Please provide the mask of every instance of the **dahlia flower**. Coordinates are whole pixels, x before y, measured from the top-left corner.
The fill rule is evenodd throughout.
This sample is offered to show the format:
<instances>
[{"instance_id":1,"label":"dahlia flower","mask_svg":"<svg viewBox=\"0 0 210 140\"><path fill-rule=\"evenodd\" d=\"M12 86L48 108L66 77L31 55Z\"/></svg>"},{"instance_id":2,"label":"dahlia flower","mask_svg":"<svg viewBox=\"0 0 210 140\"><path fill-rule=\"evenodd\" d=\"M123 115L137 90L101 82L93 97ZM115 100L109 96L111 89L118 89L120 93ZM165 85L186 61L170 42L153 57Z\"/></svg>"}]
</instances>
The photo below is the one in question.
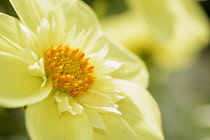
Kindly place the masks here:
<instances>
[{"instance_id":1,"label":"dahlia flower","mask_svg":"<svg viewBox=\"0 0 210 140\"><path fill-rule=\"evenodd\" d=\"M99 23L95 15L90 8L81 1L77 0L10 0L11 3L21 20L0 13L0 63L1 67L0 72L0 106L13 108L26 106L25 116L27 130L31 139L36 140L78 140L125 139L162 140L163 136L161 130L160 113L156 103L149 93L145 89L148 82L148 74L143 62L137 57L117 43L106 37L101 30Z\"/></svg>"}]
</instances>

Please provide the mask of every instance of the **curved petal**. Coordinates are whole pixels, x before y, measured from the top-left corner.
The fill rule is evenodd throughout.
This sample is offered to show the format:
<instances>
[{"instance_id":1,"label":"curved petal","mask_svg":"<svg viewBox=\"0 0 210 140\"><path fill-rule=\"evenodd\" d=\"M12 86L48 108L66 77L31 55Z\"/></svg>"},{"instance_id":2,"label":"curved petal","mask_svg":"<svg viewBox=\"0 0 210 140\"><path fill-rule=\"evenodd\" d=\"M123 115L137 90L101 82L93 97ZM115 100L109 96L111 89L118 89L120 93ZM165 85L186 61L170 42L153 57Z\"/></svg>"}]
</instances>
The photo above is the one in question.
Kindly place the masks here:
<instances>
[{"instance_id":1,"label":"curved petal","mask_svg":"<svg viewBox=\"0 0 210 140\"><path fill-rule=\"evenodd\" d=\"M93 129L93 134L94 140L110 140L111 138L107 135L106 135L104 131L99 129Z\"/></svg>"},{"instance_id":2,"label":"curved petal","mask_svg":"<svg viewBox=\"0 0 210 140\"><path fill-rule=\"evenodd\" d=\"M73 1L65 0L59 0L60 3L65 14L66 21L65 36L66 34L64 41L66 43L75 44L75 41L73 42L71 42L72 38L75 40L79 40L77 39L82 38L82 44L80 43L78 47L79 47L86 52L88 52L90 48L94 46L94 43L97 38L102 35L101 30L101 28L98 20L95 14L91 9L90 7L86 5L83 1L71 0Z\"/></svg>"},{"instance_id":3,"label":"curved petal","mask_svg":"<svg viewBox=\"0 0 210 140\"><path fill-rule=\"evenodd\" d=\"M26 59L27 58L30 60L37 60L37 57L35 53L34 52L38 53L37 52L37 48L35 47L34 40L34 34L27 28L17 19L13 17L0 13L0 51L23 57Z\"/></svg>"},{"instance_id":4,"label":"curved petal","mask_svg":"<svg viewBox=\"0 0 210 140\"><path fill-rule=\"evenodd\" d=\"M106 129L105 131L97 130L92 131L94 132L93 134L96 139L100 139L99 138L103 140L103 139L108 138L107 140L111 139L114 140L122 139L127 140L137 140L137 139L136 135L134 131L131 127L120 115L113 114L109 113L111 114L101 114L101 116L105 125Z\"/></svg>"},{"instance_id":5,"label":"curved petal","mask_svg":"<svg viewBox=\"0 0 210 140\"><path fill-rule=\"evenodd\" d=\"M98 47L93 48L95 52L98 48L99 51L101 48L101 47L108 43L108 47L109 51L107 55L104 59L105 60L111 60L119 62L123 62L122 66L117 70L111 73L110 75L114 78L126 80L133 82L140 85L144 87L147 87L148 85L149 77L148 72L144 63L141 59L132 53L127 49L122 46L118 43L111 39L104 36L97 40L96 45Z\"/></svg>"},{"instance_id":6,"label":"curved petal","mask_svg":"<svg viewBox=\"0 0 210 140\"><path fill-rule=\"evenodd\" d=\"M91 60L90 61L94 63L98 63L96 62L100 63L100 61L104 59L107 54L109 50L108 49L108 44L105 44L107 45L103 45L105 46L97 52L89 55L87 56L91 58Z\"/></svg>"},{"instance_id":7,"label":"curved petal","mask_svg":"<svg viewBox=\"0 0 210 140\"><path fill-rule=\"evenodd\" d=\"M138 85L132 83L127 81L119 80L114 80L113 82L122 92L124 96L125 93L125 99L119 101L118 103L119 107L119 111L121 111L123 119L125 119L134 130L138 136L139 139L148 140L162 140L164 139L162 133L161 124L160 113L158 107L156 103L149 93L144 89Z\"/></svg>"},{"instance_id":8,"label":"curved petal","mask_svg":"<svg viewBox=\"0 0 210 140\"><path fill-rule=\"evenodd\" d=\"M104 30L105 33L110 37L114 38L126 47L133 52L137 54L142 51L143 47L147 47L151 45L149 44L154 44L154 42L150 36L149 30L143 18L139 17L138 18L139 12L138 14L133 11L129 11L122 14L103 19L102 22L102 26ZM129 24L129 28L128 26Z\"/></svg>"},{"instance_id":9,"label":"curved petal","mask_svg":"<svg viewBox=\"0 0 210 140\"><path fill-rule=\"evenodd\" d=\"M163 0L156 0L155 2L151 0L140 0L142 1L136 0L130 0L129 2L132 8L138 11L138 13L142 13L143 16L151 29L153 35L157 38L158 38L161 43L166 41L169 40L173 33L175 21L173 17L171 14L170 8L168 2ZM168 22L165 22L166 21Z\"/></svg>"},{"instance_id":10,"label":"curved petal","mask_svg":"<svg viewBox=\"0 0 210 140\"><path fill-rule=\"evenodd\" d=\"M118 62L114 60L101 60L94 57L91 58L90 56L91 60L90 58L92 65L93 65L96 67L94 68L96 75L99 77L103 75L107 75L119 69L124 63L125 62Z\"/></svg>"},{"instance_id":11,"label":"curved petal","mask_svg":"<svg viewBox=\"0 0 210 140\"><path fill-rule=\"evenodd\" d=\"M146 69L145 66L142 61L126 49L121 46L113 41L111 41L102 35L101 28L95 14L93 12L90 8L81 1L73 1L68 4L68 0L61 0L60 2L64 10L64 12L66 16L66 34L71 33L69 34L74 33L74 35L83 31L83 30L87 31L91 28L92 28L91 32L86 39L87 41L82 45L84 46L77 46L82 48L85 52L89 54L94 53L101 50L104 46L108 46L108 50L109 50L107 59L110 60L116 60L119 62L125 62L125 64L120 69L115 72L111 73L114 78L120 78L134 82L142 85L146 87L148 83L148 74ZM68 41L68 38L64 39ZM68 36L67 34L66 37Z\"/></svg>"},{"instance_id":12,"label":"curved petal","mask_svg":"<svg viewBox=\"0 0 210 140\"><path fill-rule=\"evenodd\" d=\"M33 140L92 140L92 128L86 115L85 114L79 115L73 115L68 112L59 115L58 107L57 106L53 94L50 94L46 99L36 104L31 105L27 107L26 112L26 124L29 135Z\"/></svg>"},{"instance_id":13,"label":"curved petal","mask_svg":"<svg viewBox=\"0 0 210 140\"><path fill-rule=\"evenodd\" d=\"M167 2L170 7L171 17L173 17L176 22L174 23L176 23L173 28L174 28L173 35L170 40L169 40L164 44L159 52L163 52L160 54L161 53L156 53L156 57L154 57L154 60L160 65L165 67L163 68L174 70L184 66L184 67L190 64L191 62L196 56L199 51L209 43L210 33L209 19L206 17L198 3L194 1L188 0L185 1L179 0L176 1L167 1Z\"/></svg>"},{"instance_id":14,"label":"curved petal","mask_svg":"<svg viewBox=\"0 0 210 140\"><path fill-rule=\"evenodd\" d=\"M11 55L6 53L0 52L0 67L1 65L0 74L0 97L1 95L0 101L0 105L7 107L19 107L34 103L39 101L46 97L50 92L52 88L52 85L50 81L46 81L45 85L42 85L44 81L41 77L35 77L31 76L28 72L28 66L31 64L26 61L23 58Z\"/></svg>"},{"instance_id":15,"label":"curved petal","mask_svg":"<svg viewBox=\"0 0 210 140\"><path fill-rule=\"evenodd\" d=\"M89 120L92 126L93 127L104 130L106 130L106 128L105 127L102 119L98 112L92 109L87 108L83 108L85 109L85 113L86 113Z\"/></svg>"},{"instance_id":16,"label":"curved petal","mask_svg":"<svg viewBox=\"0 0 210 140\"><path fill-rule=\"evenodd\" d=\"M77 101L67 94L64 92L58 91L56 92L55 93L55 100L60 114L64 112L68 112L67 111L73 115L81 115L83 110L83 106L81 106L81 105L77 103Z\"/></svg>"},{"instance_id":17,"label":"curved petal","mask_svg":"<svg viewBox=\"0 0 210 140\"><path fill-rule=\"evenodd\" d=\"M110 112L121 114L117 109L118 106L117 106L111 98L109 99L105 97L102 95L92 92L91 92L87 94L85 94L81 96L76 100L79 102L84 106L88 108L94 109L95 110L99 112L105 113ZM106 93L101 93L104 94Z\"/></svg>"},{"instance_id":18,"label":"curved petal","mask_svg":"<svg viewBox=\"0 0 210 140\"><path fill-rule=\"evenodd\" d=\"M20 50L21 52L22 47L19 45L21 44L20 35L19 33L20 27L19 28L20 21L14 18L1 13L0 14L0 45L1 43L0 51L7 52L7 53L18 54Z\"/></svg>"},{"instance_id":19,"label":"curved petal","mask_svg":"<svg viewBox=\"0 0 210 140\"><path fill-rule=\"evenodd\" d=\"M63 27L65 22L62 10L57 1L53 0L46 0L41 2L38 0L17 0L19 1L14 0L10 0L11 3L17 13L19 17L28 27L30 29L35 33L37 32L37 27L40 26L43 19L44 18L49 19L47 20L52 21L52 17L55 20L57 28L62 31L63 31L62 27Z\"/></svg>"}]
</instances>

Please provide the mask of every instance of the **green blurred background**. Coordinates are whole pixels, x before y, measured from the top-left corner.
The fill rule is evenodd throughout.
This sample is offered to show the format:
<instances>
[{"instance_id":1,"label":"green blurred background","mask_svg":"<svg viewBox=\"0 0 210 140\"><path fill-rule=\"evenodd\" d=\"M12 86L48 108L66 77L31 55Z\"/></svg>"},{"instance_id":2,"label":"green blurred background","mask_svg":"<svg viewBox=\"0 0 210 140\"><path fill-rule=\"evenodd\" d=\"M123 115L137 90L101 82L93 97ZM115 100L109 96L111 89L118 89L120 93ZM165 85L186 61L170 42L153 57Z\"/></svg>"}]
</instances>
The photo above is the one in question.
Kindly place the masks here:
<instances>
[{"instance_id":1,"label":"green blurred background","mask_svg":"<svg viewBox=\"0 0 210 140\"><path fill-rule=\"evenodd\" d=\"M154 97L158 103L162 114L163 129L164 135L166 140L210 140L210 73L210 47L209 45L204 49L202 50L194 63L187 67L181 70L167 74L160 68L152 64L148 58L149 57L143 57L146 63L150 73L150 79L149 90ZM24 114L22 110L18 109L8 109L0 108L0 140L28 140L28 138L24 123ZM122 0L99 0L104 4L108 5L108 9L105 14L107 16L114 14L120 13L124 12L127 8ZM0 12L1 12L17 17L17 16L10 4L8 0L0 0ZM210 1L200 1L200 3L205 10L209 18L210 10ZM91 6L93 6L95 0L84 0ZM98 16L104 16L104 13L99 11L101 10L96 8ZM100 8L103 9L103 6Z\"/></svg>"}]
</instances>

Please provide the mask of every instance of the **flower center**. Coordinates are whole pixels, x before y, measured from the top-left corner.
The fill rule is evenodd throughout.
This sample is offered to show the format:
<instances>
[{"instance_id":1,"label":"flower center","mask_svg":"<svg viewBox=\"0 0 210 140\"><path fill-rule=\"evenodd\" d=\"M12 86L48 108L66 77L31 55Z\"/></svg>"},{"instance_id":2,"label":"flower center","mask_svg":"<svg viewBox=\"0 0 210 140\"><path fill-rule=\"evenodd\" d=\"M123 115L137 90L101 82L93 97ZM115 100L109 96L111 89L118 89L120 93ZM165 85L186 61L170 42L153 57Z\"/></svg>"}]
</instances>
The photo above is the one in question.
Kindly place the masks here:
<instances>
[{"instance_id":1,"label":"flower center","mask_svg":"<svg viewBox=\"0 0 210 140\"><path fill-rule=\"evenodd\" d=\"M56 48L50 49L48 49L45 53L44 60L45 68L47 71L53 83L53 87L57 88L59 90L66 92L72 96L75 97L79 95L87 93L86 91L92 86L96 78L93 74L94 70L94 66L89 65L89 58L84 58L85 54L86 53L84 53L78 49L73 49L68 46L69 45L63 46L61 45Z\"/></svg>"}]
</instances>

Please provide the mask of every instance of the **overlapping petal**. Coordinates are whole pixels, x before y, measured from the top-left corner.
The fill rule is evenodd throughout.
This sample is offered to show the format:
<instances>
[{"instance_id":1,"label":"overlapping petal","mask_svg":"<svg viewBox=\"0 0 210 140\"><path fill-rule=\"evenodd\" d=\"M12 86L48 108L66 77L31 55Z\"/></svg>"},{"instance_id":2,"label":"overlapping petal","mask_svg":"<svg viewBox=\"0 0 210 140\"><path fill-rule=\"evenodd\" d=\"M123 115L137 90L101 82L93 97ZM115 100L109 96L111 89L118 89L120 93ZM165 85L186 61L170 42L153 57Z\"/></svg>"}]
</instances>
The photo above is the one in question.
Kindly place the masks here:
<instances>
[{"instance_id":1,"label":"overlapping petal","mask_svg":"<svg viewBox=\"0 0 210 140\"><path fill-rule=\"evenodd\" d=\"M116 39L121 43L134 52L144 56L145 54L149 56L150 60L162 68L173 71L181 68L189 64L195 58L197 53L209 42L209 38L210 32L208 19L200 6L196 1L190 0L155 0L157 1L149 0L125 0L128 10L123 13L108 17L103 18L102 23L104 29L106 33Z\"/></svg>"},{"instance_id":2,"label":"overlapping petal","mask_svg":"<svg viewBox=\"0 0 210 140\"><path fill-rule=\"evenodd\" d=\"M107 129L106 131L96 130L95 129L93 134L95 138L95 139L106 140L112 139L113 140L123 139L124 140L137 140L136 134L132 127L119 115L113 114L102 114L101 116L105 125Z\"/></svg>"},{"instance_id":3,"label":"overlapping petal","mask_svg":"<svg viewBox=\"0 0 210 140\"><path fill-rule=\"evenodd\" d=\"M167 41L170 37L172 35L173 29L175 22L173 18L170 13L170 8L168 5L168 3L162 0L151 1L145 0L137 1L139 0L132 0L128 2L130 2L132 7L136 10L139 10L144 17L148 23L151 29L153 35L157 38L162 42ZM166 29L168 30L165 30Z\"/></svg>"},{"instance_id":4,"label":"overlapping petal","mask_svg":"<svg viewBox=\"0 0 210 140\"><path fill-rule=\"evenodd\" d=\"M22 48L21 44L20 35L20 29L19 27L20 21L19 21L16 19L7 15L0 13L0 36L1 44L0 51L9 53L13 54L18 55ZM11 24L8 24L9 23Z\"/></svg>"},{"instance_id":5,"label":"overlapping petal","mask_svg":"<svg viewBox=\"0 0 210 140\"><path fill-rule=\"evenodd\" d=\"M93 11L81 1L74 0L70 1L66 0L51 0L47 1L31 0L10 0L22 22L16 19L0 14L0 18L7 20L11 23L12 28L0 21L0 40L4 48L0 48L0 64L2 68L0 70L0 104L9 107L19 107L27 105L26 112L26 125L31 139L38 140L62 140L66 139L77 140L92 140L93 138L112 139L135 139L142 138L146 140L162 140L160 125L159 111L153 99L141 87L147 87L148 81L148 74L145 65L138 57L134 55L122 46L103 35L100 25ZM91 57L91 53L96 55L92 59L100 58L105 69L100 74L111 74L106 77L100 77L96 80L91 88L87 90L87 94L83 94L77 97L71 97L62 90L52 89L52 82L47 80L48 73L44 71L43 52L48 48L67 44L74 48L79 48ZM114 80L111 78L119 78L123 80ZM135 108L131 111L127 108ZM119 95L121 90L123 96ZM120 106L118 111L118 101ZM123 81L128 79L129 82ZM135 119L131 120L132 116ZM124 100L125 95L127 99ZM129 83L133 82L137 84Z\"/></svg>"},{"instance_id":6,"label":"overlapping petal","mask_svg":"<svg viewBox=\"0 0 210 140\"><path fill-rule=\"evenodd\" d=\"M147 87L148 85L149 77L148 72L144 63L141 59L132 53L127 49L122 46L118 43L105 36L103 37L102 37L98 40L97 41L97 46L102 46L102 44L104 44L108 43L108 49L109 51L107 55L104 59L107 60L114 60L118 62L123 62L123 63L119 69L109 74L114 78L121 79L122 79L130 81L140 85L144 87Z\"/></svg>"},{"instance_id":7,"label":"overlapping petal","mask_svg":"<svg viewBox=\"0 0 210 140\"><path fill-rule=\"evenodd\" d=\"M63 2L62 6L65 12L66 16L66 30L65 30L67 34L71 32L68 29L76 28L74 32L80 33L83 30L88 31L91 27L93 28L91 32L88 37L89 38L87 42L82 46L77 46L82 48L85 52L89 54L94 53L101 50L106 44L108 48L108 53L106 58L105 59L111 60L115 60L119 62L124 62L123 67L118 70L112 74L114 78L120 78L134 82L141 85L145 87L147 87L148 83L148 73L145 66L143 62L128 50L124 48L124 47L110 39L109 39L102 34L101 27L99 26L99 22L92 10L88 7L81 1L73 1L68 4L66 0L62 0L59 2ZM73 26L76 25L76 27ZM80 9L79 11L77 10Z\"/></svg>"},{"instance_id":8,"label":"overlapping petal","mask_svg":"<svg viewBox=\"0 0 210 140\"><path fill-rule=\"evenodd\" d=\"M62 11L61 7L58 5L56 0L47 1L43 1L42 0L41 5L39 0L17 0L19 1L14 0L10 0L10 1L16 12L21 20L22 21L35 33L37 32L37 27L40 26L43 19L44 18L48 19L49 20L53 20L51 19L52 17L56 20L56 24L59 25L60 29L62 29L63 24L64 26L65 20Z\"/></svg>"},{"instance_id":9,"label":"overlapping petal","mask_svg":"<svg viewBox=\"0 0 210 140\"><path fill-rule=\"evenodd\" d=\"M1 52L0 53L0 63L1 67L0 72L0 97L1 95L0 101L0 105L7 107L20 107L34 103L39 101L46 97L52 89L52 85L50 81L48 81L43 85L44 80L42 78L31 76L28 71L28 67L30 64L28 61L21 57L15 56L7 53Z\"/></svg>"},{"instance_id":10,"label":"overlapping petal","mask_svg":"<svg viewBox=\"0 0 210 140\"><path fill-rule=\"evenodd\" d=\"M127 121L130 126L132 127L138 136L138 139L149 140L163 140L160 115L158 107L156 103L149 93L143 88L138 85L132 83L127 81L121 80L114 80L113 82L122 92L122 94L125 94L125 99L121 100L118 104L119 106L119 110L122 114L122 118Z\"/></svg>"},{"instance_id":11,"label":"overlapping petal","mask_svg":"<svg viewBox=\"0 0 210 140\"><path fill-rule=\"evenodd\" d=\"M34 34L27 28L17 19L13 17L0 13L0 50L1 52L5 52L11 54L22 57L29 60L33 62L37 60L37 57L35 53L33 52L37 52L37 48L35 48L34 39Z\"/></svg>"},{"instance_id":12,"label":"overlapping petal","mask_svg":"<svg viewBox=\"0 0 210 140\"><path fill-rule=\"evenodd\" d=\"M26 110L26 123L27 129L31 138L34 140L92 140L92 128L86 115L84 112L80 115L73 115L68 112L65 112L60 115L53 94L50 94L47 98L40 102L32 105L28 106Z\"/></svg>"},{"instance_id":13,"label":"overlapping petal","mask_svg":"<svg viewBox=\"0 0 210 140\"><path fill-rule=\"evenodd\" d=\"M73 42L72 41L72 36L74 40L79 40L80 44L76 47L79 47L84 51L87 53L91 51L90 50L94 49L94 43L102 34L100 25L97 19L95 14L85 3L81 1L73 0L70 2L67 0L61 0L59 1L63 9L65 18L66 18L66 23L65 32L64 43L76 44ZM78 36L80 33L80 41L78 37ZM82 41L82 45L81 43Z\"/></svg>"}]
</instances>

